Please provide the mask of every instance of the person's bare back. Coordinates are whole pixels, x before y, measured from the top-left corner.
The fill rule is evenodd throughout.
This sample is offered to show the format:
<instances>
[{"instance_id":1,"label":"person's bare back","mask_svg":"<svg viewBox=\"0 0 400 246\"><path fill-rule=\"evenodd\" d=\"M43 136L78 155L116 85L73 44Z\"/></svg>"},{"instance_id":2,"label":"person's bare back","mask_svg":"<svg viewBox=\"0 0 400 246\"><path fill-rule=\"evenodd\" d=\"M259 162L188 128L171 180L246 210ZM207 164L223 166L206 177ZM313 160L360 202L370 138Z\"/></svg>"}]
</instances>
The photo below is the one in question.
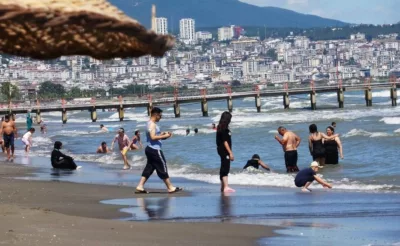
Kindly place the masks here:
<instances>
[{"instance_id":1,"label":"person's bare back","mask_svg":"<svg viewBox=\"0 0 400 246\"><path fill-rule=\"evenodd\" d=\"M283 145L284 149L284 151L290 151L297 150L298 143L298 139L297 135L290 131L288 131L284 134L283 139L283 140L285 144Z\"/></svg>"}]
</instances>

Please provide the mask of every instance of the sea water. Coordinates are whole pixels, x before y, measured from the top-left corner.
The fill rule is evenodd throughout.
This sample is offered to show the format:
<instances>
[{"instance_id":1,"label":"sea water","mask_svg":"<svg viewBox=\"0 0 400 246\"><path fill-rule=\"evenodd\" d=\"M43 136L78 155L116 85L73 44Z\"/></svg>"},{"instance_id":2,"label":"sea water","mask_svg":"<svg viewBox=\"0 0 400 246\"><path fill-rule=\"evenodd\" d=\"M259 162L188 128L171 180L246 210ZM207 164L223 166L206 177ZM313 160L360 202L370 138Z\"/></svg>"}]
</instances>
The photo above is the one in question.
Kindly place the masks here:
<instances>
[{"instance_id":1,"label":"sea water","mask_svg":"<svg viewBox=\"0 0 400 246\"><path fill-rule=\"evenodd\" d=\"M399 209L400 174L398 149L400 137L400 107L391 107L389 91L373 91L373 107L366 107L363 92L350 92L345 94L345 109L338 109L337 93L317 94L317 111L310 110L309 96L290 96L290 110L283 110L282 97L262 98L262 113L256 113L254 97L234 100L231 126L235 160L231 165L229 184L238 191L231 198L225 199L219 192L219 157L216 150L215 131L211 129L211 123L218 123L221 113L227 109L227 101L209 101L209 117L202 117L200 103L181 104L181 118L174 118L173 105L162 105L163 117L159 124L162 131L173 132L173 137L163 142L163 149L173 183L193 192L192 198L175 198L148 200L139 199L107 201L133 207L134 211L128 210L134 217L127 216L127 220L153 220L143 207L146 203L170 212L162 212L156 219L176 221L180 218L192 220L228 220L239 223L279 225L285 220L292 229L281 233L298 237L308 235L306 239L296 238L300 245L309 245L310 237L316 230L329 238L338 239L337 235L357 226L363 221L372 225L364 235L371 235L373 229L384 231L399 231ZM18 160L24 164L42 167L44 171L38 173L37 179L136 186L146 162L143 150L129 152L128 156L134 170L122 171L123 163L116 145L114 153L105 155L94 153L101 142L106 141L110 146L118 128L123 127L131 139L136 129L142 131L142 141L145 146L145 127L149 118L145 108L126 109L124 122L120 122L118 112L98 112L98 122L92 124L89 111L68 112L68 123L63 125L61 121L61 112L43 113L42 117L48 128L47 134L41 134L38 128L33 138L34 147L28 157L23 154L21 140L16 140ZM333 120L337 124L336 131L340 136L343 146L344 158L339 165L330 165L320 170L319 175L333 184L334 190L325 190L317 184L312 184L313 194L303 196L294 185L294 174L286 174L282 148L274 139L278 126L284 126L301 137L298 165L300 169L308 167L312 159L308 149L308 126L313 123L317 124L318 130L324 132ZM52 171L49 158L55 140L63 142L64 152L73 156L83 169L76 171ZM347 243L343 240L336 242L345 245L377 245L400 242L396 234L388 233L387 237L377 236ZM261 170L242 171L243 167L253 154L259 154L262 160L271 167L272 173ZM260 244L270 244L291 245L294 241L277 237L271 241L260 241ZM147 184L148 188L165 188L155 174ZM316 223L344 229L329 230L324 227L314 227ZM111 130L107 133L100 132L100 123ZM335 245L327 243L319 236L319 245ZM199 128L199 134L194 134L194 128ZM20 116L17 120L24 123L24 118ZM192 132L186 137L188 127ZM383 221L376 218L388 218Z\"/></svg>"}]
</instances>

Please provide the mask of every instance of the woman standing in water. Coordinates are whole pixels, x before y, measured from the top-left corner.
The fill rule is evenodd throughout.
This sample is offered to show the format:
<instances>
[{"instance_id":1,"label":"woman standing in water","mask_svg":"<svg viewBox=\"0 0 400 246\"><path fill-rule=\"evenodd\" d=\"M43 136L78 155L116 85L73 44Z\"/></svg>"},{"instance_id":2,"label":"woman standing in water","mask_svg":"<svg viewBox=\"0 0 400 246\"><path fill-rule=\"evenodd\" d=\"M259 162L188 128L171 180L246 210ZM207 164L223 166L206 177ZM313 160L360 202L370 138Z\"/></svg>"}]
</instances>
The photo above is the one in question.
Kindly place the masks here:
<instances>
[{"instance_id":1,"label":"woman standing in water","mask_svg":"<svg viewBox=\"0 0 400 246\"><path fill-rule=\"evenodd\" d=\"M344 158L342 145L340 140L338 136L333 139L324 141L325 151L325 163L328 164L338 164L339 162L339 153L342 160ZM326 129L327 136L330 137L334 135L334 127L330 126Z\"/></svg>"},{"instance_id":2,"label":"woman standing in water","mask_svg":"<svg viewBox=\"0 0 400 246\"><path fill-rule=\"evenodd\" d=\"M229 187L228 182L228 176L230 169L230 162L234 160L234 156L232 150L231 132L229 129L229 125L231 121L232 115L228 112L223 112L221 116L217 130L216 138L217 150L221 160L220 174L221 186L221 192L235 192L235 190Z\"/></svg>"},{"instance_id":3,"label":"woman standing in water","mask_svg":"<svg viewBox=\"0 0 400 246\"><path fill-rule=\"evenodd\" d=\"M334 140L337 135L333 136L328 136L323 133L319 132L318 133L317 127L314 123L309 126L310 137L309 135L309 147L310 153L313 157L313 160L318 162L320 166L324 166L325 162L325 156L326 158L325 151L324 140Z\"/></svg>"}]
</instances>

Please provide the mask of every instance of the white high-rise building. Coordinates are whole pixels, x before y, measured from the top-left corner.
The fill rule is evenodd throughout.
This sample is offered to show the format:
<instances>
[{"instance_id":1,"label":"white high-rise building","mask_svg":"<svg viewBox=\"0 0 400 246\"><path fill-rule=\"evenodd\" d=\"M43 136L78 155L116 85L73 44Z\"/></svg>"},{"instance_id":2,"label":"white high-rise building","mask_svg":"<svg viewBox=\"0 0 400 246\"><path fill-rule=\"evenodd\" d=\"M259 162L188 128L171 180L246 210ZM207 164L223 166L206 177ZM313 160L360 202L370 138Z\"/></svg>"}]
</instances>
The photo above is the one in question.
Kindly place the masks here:
<instances>
[{"instance_id":1,"label":"white high-rise building","mask_svg":"<svg viewBox=\"0 0 400 246\"><path fill-rule=\"evenodd\" d=\"M187 18L185 19L181 19L180 22L180 39L184 40L193 41L195 40L195 20L193 19Z\"/></svg>"},{"instance_id":2,"label":"white high-rise building","mask_svg":"<svg viewBox=\"0 0 400 246\"><path fill-rule=\"evenodd\" d=\"M159 34L165 35L168 34L168 23L167 18L162 17L158 17L157 19L156 17L156 33Z\"/></svg>"},{"instance_id":3,"label":"white high-rise building","mask_svg":"<svg viewBox=\"0 0 400 246\"><path fill-rule=\"evenodd\" d=\"M221 41L232 40L232 39L234 35L233 26L229 27L224 27L218 28L218 41Z\"/></svg>"}]
</instances>

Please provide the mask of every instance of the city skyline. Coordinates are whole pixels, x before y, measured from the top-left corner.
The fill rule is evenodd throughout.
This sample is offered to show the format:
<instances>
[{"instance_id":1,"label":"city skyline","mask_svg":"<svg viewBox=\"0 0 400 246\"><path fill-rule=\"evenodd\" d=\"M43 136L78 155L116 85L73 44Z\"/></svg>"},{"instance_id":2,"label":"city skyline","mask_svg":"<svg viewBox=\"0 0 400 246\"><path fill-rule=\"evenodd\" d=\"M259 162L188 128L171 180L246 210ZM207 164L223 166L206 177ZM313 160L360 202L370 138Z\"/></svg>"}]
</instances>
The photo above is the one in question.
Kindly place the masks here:
<instances>
[{"instance_id":1,"label":"city skyline","mask_svg":"<svg viewBox=\"0 0 400 246\"><path fill-rule=\"evenodd\" d=\"M333 19L355 24L393 24L399 22L400 20L396 12L398 1L396 0L388 0L384 1L378 0L371 0L367 2L363 0L354 0L350 1L342 0L331 1L327 0L251 0L239 0L242 2L265 7L267 6L283 8L306 14L316 15L321 17Z\"/></svg>"}]
</instances>

